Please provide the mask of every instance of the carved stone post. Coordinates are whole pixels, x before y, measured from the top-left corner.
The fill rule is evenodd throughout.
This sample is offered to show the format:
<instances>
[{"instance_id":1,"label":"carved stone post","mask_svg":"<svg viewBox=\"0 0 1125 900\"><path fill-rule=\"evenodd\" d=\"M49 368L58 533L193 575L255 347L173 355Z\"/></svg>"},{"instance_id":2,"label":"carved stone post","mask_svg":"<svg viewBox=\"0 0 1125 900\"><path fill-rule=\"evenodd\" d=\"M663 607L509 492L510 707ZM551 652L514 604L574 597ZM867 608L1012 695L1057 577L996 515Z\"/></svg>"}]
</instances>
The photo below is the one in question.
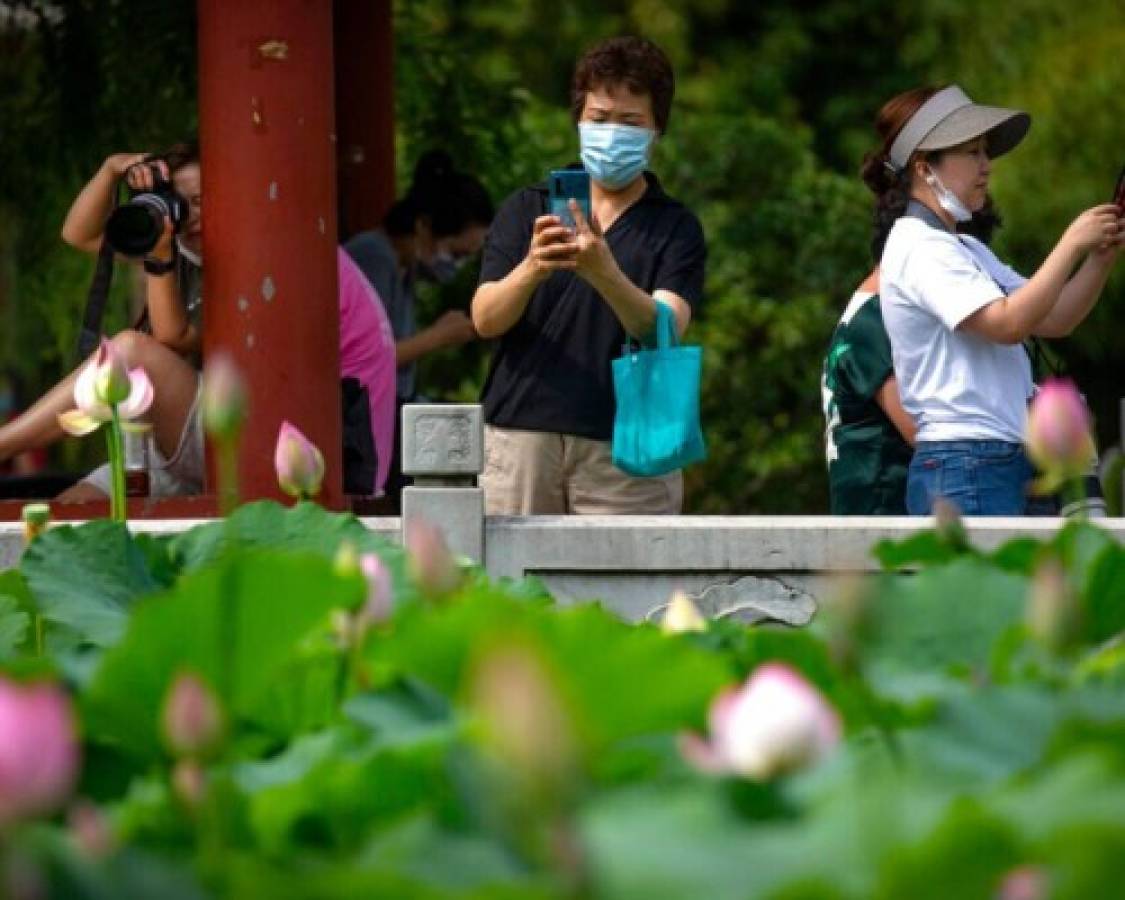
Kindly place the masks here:
<instances>
[{"instance_id":1,"label":"carved stone post","mask_svg":"<svg viewBox=\"0 0 1125 900\"><path fill-rule=\"evenodd\" d=\"M404 539L411 520L425 520L441 529L451 550L480 564L484 564L484 507L483 490L476 486L476 477L483 469L483 421L481 407L475 404L406 404L401 411L402 465L404 474L414 477L414 485L403 490L401 525Z\"/></svg>"}]
</instances>

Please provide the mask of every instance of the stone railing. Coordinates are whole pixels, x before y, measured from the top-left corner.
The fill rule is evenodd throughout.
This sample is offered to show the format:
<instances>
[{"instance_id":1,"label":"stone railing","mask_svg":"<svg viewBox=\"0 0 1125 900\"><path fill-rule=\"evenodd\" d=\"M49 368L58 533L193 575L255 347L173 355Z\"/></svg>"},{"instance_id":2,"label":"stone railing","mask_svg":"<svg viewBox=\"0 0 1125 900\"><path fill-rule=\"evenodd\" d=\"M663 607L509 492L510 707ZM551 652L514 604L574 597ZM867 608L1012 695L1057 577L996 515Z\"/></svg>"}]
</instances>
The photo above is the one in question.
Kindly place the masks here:
<instances>
[{"instance_id":1,"label":"stone railing","mask_svg":"<svg viewBox=\"0 0 1125 900\"><path fill-rule=\"evenodd\" d=\"M483 465L483 429L480 408L474 405L416 405L403 408L403 469L416 480L403 494L402 517L363 519L368 528L397 541L413 519L425 519L440 527L453 551L481 564L495 577L537 576L563 604L597 598L622 615L636 620L657 614L676 588L692 595L707 614L751 620L769 618L795 625L806 623L814 613L817 599L842 575L869 576L880 570L870 551L879 540L899 540L933 524L928 519L881 517L767 516L580 516L485 517L483 492L475 483ZM1031 518L966 519L970 540L986 550L1018 536L1048 537L1060 527L1062 520ZM20 525L0 525L0 569L15 562L22 542ZM136 522L137 530L172 532L192 526L193 521ZM1125 544L1125 518L1100 520L1099 524Z\"/></svg>"}]
</instances>

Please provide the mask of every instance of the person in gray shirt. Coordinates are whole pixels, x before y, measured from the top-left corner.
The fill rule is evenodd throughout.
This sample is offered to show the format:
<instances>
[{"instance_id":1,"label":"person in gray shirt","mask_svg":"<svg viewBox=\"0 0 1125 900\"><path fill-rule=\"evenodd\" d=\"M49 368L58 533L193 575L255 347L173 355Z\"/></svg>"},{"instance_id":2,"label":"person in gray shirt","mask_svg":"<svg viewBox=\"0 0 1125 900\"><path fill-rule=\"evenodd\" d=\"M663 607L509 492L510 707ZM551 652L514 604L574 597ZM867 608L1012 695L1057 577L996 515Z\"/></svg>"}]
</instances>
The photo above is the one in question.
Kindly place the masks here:
<instances>
[{"instance_id":1,"label":"person in gray shirt","mask_svg":"<svg viewBox=\"0 0 1125 900\"><path fill-rule=\"evenodd\" d=\"M479 338L466 311L450 308L420 330L416 320L414 288L419 278L444 284L456 277L459 267L480 251L495 211L490 198L480 180L456 169L447 153L437 150L427 152L417 161L409 191L392 205L379 228L358 233L345 242L344 247L374 287L382 301L394 334L397 368L396 394L399 406L419 398L416 376L418 359L440 350L459 346ZM397 507L398 495L405 484L400 467L400 441L396 433L390 471L385 488L392 513ZM396 412L396 430L401 418Z\"/></svg>"},{"instance_id":2,"label":"person in gray shirt","mask_svg":"<svg viewBox=\"0 0 1125 900\"><path fill-rule=\"evenodd\" d=\"M391 207L380 228L356 234L343 245L381 297L395 335L398 370L397 393L401 403L416 397L416 364L419 359L437 350L461 345L478 338L468 315L463 310L449 310L421 330L416 322L414 288L418 278L444 283L456 276L459 266L480 250L493 215L493 206L486 190L476 178L455 169L449 156L442 151L431 151L422 156L416 165L410 190Z\"/></svg>"}]
</instances>

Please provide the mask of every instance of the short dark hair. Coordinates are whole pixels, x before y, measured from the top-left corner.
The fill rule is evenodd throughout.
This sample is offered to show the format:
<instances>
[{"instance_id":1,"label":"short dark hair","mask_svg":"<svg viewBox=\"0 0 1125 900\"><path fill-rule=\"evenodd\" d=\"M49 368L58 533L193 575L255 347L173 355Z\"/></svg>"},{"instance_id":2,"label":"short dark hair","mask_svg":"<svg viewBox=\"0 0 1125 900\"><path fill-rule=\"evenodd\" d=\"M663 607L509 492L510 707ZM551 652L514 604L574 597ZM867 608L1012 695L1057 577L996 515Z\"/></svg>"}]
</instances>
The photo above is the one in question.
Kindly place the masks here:
<instances>
[{"instance_id":1,"label":"short dark hair","mask_svg":"<svg viewBox=\"0 0 1125 900\"><path fill-rule=\"evenodd\" d=\"M175 143L159 156L167 162L170 173L174 173L184 166L193 163L199 163L200 159L199 146L196 138L192 137L184 141Z\"/></svg>"},{"instance_id":2,"label":"short dark hair","mask_svg":"<svg viewBox=\"0 0 1125 900\"><path fill-rule=\"evenodd\" d=\"M388 234L397 236L413 233L418 217L426 217L436 238L455 235L472 225L489 226L495 213L488 191L476 177L456 169L452 158L444 151L435 149L424 153L416 163L410 188L407 193L393 204L384 219L383 226Z\"/></svg>"},{"instance_id":3,"label":"short dark hair","mask_svg":"<svg viewBox=\"0 0 1125 900\"><path fill-rule=\"evenodd\" d=\"M588 92L600 87L624 85L635 94L647 94L651 99L657 129L660 134L666 133L675 87L674 76L671 64L665 53L653 41L635 36L609 38L589 48L576 64L572 84L571 101L573 118L576 123L580 120Z\"/></svg>"}]
</instances>

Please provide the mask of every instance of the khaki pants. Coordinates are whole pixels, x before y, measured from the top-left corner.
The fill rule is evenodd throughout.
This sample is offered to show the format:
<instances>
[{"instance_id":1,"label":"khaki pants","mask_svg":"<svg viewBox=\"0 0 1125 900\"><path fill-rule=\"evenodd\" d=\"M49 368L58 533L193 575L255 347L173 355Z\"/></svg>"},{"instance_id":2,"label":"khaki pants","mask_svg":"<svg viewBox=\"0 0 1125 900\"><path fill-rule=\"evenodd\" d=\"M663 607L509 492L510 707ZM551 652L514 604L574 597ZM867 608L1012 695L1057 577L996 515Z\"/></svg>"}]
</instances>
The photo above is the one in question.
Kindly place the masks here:
<instances>
[{"instance_id":1,"label":"khaki pants","mask_svg":"<svg viewBox=\"0 0 1125 900\"><path fill-rule=\"evenodd\" d=\"M485 511L489 515L578 514L677 514L681 511L683 493L682 474L678 471L659 477L633 477L613 466L609 442L555 433L517 430L485 426L485 466L479 482L485 493Z\"/></svg>"}]
</instances>

